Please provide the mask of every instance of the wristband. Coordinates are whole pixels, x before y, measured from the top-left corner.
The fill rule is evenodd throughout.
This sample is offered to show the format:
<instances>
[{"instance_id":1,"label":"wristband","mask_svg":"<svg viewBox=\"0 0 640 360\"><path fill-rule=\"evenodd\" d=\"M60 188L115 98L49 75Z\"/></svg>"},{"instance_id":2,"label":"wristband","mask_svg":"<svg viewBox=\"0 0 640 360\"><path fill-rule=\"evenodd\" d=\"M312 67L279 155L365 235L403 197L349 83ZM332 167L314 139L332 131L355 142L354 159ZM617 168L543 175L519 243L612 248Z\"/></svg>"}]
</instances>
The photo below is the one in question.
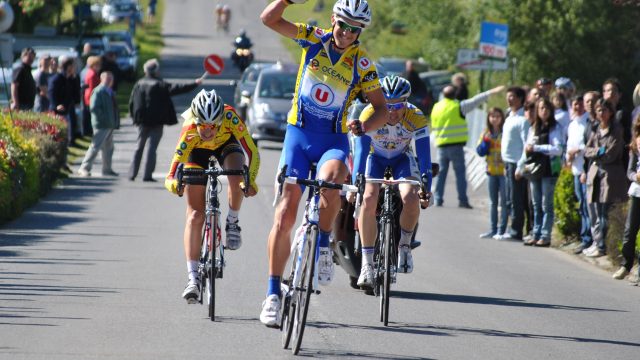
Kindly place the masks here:
<instances>
[{"instance_id":1,"label":"wristband","mask_svg":"<svg viewBox=\"0 0 640 360\"><path fill-rule=\"evenodd\" d=\"M283 0L281 1L285 3L285 5L289 6L287 5L292 5L293 3L289 0Z\"/></svg>"}]
</instances>

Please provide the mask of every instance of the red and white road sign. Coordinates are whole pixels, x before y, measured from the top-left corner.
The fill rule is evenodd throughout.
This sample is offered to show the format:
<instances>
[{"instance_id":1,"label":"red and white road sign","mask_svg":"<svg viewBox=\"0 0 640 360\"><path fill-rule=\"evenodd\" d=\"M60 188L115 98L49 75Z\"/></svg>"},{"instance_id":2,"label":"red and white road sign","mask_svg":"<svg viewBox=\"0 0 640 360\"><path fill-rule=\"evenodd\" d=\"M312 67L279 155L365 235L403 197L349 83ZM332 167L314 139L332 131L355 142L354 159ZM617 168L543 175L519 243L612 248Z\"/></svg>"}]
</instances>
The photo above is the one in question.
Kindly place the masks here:
<instances>
[{"instance_id":1,"label":"red and white road sign","mask_svg":"<svg viewBox=\"0 0 640 360\"><path fill-rule=\"evenodd\" d=\"M206 72L211 75L216 75L221 73L224 68L224 62L220 56L212 54L207 56L204 60L203 66Z\"/></svg>"}]
</instances>

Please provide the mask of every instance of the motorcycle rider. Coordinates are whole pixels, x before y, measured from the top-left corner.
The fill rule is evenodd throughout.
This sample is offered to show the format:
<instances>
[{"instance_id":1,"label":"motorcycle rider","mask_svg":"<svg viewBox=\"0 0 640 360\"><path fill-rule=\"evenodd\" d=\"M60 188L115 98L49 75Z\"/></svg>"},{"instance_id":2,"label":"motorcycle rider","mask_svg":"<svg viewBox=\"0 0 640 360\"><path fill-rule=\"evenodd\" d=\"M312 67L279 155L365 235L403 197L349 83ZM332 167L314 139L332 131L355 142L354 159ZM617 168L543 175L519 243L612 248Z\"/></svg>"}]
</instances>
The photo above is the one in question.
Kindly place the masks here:
<instances>
[{"instance_id":1,"label":"motorcycle rider","mask_svg":"<svg viewBox=\"0 0 640 360\"><path fill-rule=\"evenodd\" d=\"M253 60L253 54L250 49L254 45L248 36L243 28L238 35L234 40L233 44L235 48L231 55L231 58L234 63L239 69L240 71L244 71L245 68L249 66Z\"/></svg>"}]
</instances>

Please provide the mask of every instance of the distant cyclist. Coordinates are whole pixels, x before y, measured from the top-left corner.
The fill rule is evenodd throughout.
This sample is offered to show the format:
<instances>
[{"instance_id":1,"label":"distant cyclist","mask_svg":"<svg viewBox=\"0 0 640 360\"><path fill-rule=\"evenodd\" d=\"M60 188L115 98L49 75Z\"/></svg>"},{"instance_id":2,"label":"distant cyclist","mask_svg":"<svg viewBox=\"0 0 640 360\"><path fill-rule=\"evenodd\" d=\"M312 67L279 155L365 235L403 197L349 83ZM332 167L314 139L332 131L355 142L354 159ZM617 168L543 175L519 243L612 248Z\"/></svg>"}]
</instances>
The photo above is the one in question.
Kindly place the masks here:
<instances>
[{"instance_id":1,"label":"distant cyclist","mask_svg":"<svg viewBox=\"0 0 640 360\"><path fill-rule=\"evenodd\" d=\"M224 169L242 169L245 163L245 152L248 157L250 182L246 195L253 196L259 191L255 181L259 167L259 157L257 149L249 134L243 121L237 114L234 108L224 103L214 90L208 91L202 89L192 101L191 107L182 114L184 121L182 129L164 186L173 193L178 194L176 174L178 166L183 163L185 168L207 168L210 156L214 156ZM185 178L186 185L184 189L187 203L186 221L183 239L188 271L188 283L182 295L189 303L194 303L200 294L201 280L198 276L198 268L203 226L205 218L205 188L207 176ZM241 186L242 176L228 176L229 211L226 221L226 248L232 250L240 248L242 241L238 217L244 195Z\"/></svg>"},{"instance_id":2,"label":"distant cyclist","mask_svg":"<svg viewBox=\"0 0 640 360\"><path fill-rule=\"evenodd\" d=\"M388 76L382 79L382 87L389 112L389 120L386 125L363 136L355 139L353 179L360 173L371 178L383 178L386 166L392 167L394 179L410 179L423 181L424 193L419 195L419 189L408 184L400 184L399 189L403 207L400 217L400 226L401 234L398 253L398 271L410 273L414 270L410 244L419 216L419 202L426 208L429 204L432 177L431 170L430 141L428 122L422 111L407 101L411 93L411 85L404 77ZM358 225L362 246L362 268L356 285L363 287L371 287L373 283L373 257L377 230L376 213L380 184L366 184ZM371 106L367 106L360 115L360 119L365 125L373 113ZM414 139L418 160L417 164L411 146ZM423 180L421 174L425 175Z\"/></svg>"},{"instance_id":3,"label":"distant cyclist","mask_svg":"<svg viewBox=\"0 0 640 360\"><path fill-rule=\"evenodd\" d=\"M231 15L231 11L229 6L225 4L217 4L215 9L216 21L216 29L223 29L227 33Z\"/></svg>"},{"instance_id":4,"label":"distant cyclist","mask_svg":"<svg viewBox=\"0 0 640 360\"><path fill-rule=\"evenodd\" d=\"M302 48L302 55L292 109L289 114L281 164L287 166L287 176L307 178L312 161L317 162L318 178L328 181L342 183L349 173L345 162L349 153L348 130L361 134L363 125L358 121L347 121L347 109L359 91L364 91L375 110L366 126L369 130L386 124L388 113L380 86L376 67L358 42L359 35L371 23L371 13L366 0L339 0L334 4L331 20L332 29L323 29L301 23L292 23L282 18L285 7L295 3L303 3L307 0L275 0L267 6L260 16L264 24L284 36L295 40ZM285 183L280 201L276 210L268 242L269 274L267 295L260 317L261 322L268 326L278 326L281 296L280 282L290 251L290 238L291 230L296 221L298 205L302 195L302 187ZM339 192L332 190L322 192L319 228L320 232L319 241L318 277L320 284L325 285L330 282L334 272L329 237L335 217L340 207Z\"/></svg>"}]
</instances>

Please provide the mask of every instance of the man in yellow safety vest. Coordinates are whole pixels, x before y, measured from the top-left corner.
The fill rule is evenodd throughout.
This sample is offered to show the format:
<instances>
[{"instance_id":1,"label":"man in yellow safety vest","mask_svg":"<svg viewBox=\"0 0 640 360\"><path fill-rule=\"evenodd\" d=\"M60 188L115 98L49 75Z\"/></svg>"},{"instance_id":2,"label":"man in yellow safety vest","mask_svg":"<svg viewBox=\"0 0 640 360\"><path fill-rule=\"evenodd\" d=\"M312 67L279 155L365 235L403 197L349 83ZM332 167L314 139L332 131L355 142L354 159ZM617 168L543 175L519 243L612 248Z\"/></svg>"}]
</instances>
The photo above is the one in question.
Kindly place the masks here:
<instances>
[{"instance_id":1,"label":"man in yellow safety vest","mask_svg":"<svg viewBox=\"0 0 640 360\"><path fill-rule=\"evenodd\" d=\"M445 183L450 163L453 163L458 194L459 207L463 208L472 209L467 196L466 190L467 186L465 172L464 147L467 141L468 135L467 125L465 117L471 111L487 101L490 96L504 90L504 86L500 86L479 94L471 98L460 102L455 99L456 87L448 84L443 90L443 99L434 105L431 115L432 133L435 139L440 167L440 173L437 179L435 193L436 206L443 206L443 201Z\"/></svg>"}]
</instances>

